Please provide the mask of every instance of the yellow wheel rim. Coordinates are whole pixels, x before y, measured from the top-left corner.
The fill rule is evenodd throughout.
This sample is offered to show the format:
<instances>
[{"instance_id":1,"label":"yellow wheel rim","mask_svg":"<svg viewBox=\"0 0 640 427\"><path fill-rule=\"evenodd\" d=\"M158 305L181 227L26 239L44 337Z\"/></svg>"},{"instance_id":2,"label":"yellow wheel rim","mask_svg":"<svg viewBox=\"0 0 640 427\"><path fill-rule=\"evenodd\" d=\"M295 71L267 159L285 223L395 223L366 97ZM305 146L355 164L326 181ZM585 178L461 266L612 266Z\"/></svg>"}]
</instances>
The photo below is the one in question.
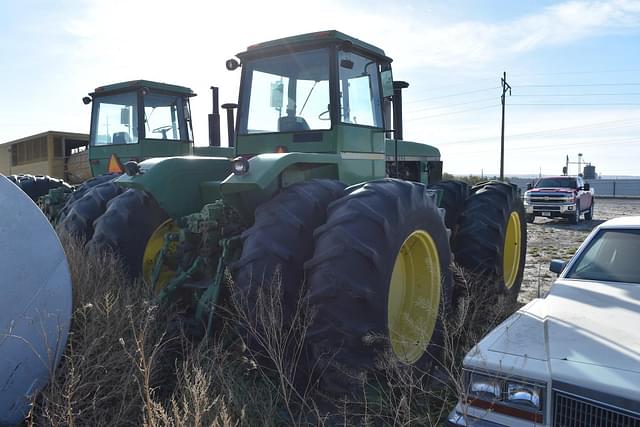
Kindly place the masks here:
<instances>
[{"instance_id":1,"label":"yellow wheel rim","mask_svg":"<svg viewBox=\"0 0 640 427\"><path fill-rule=\"evenodd\" d=\"M404 242L396 258L391 278L388 300L388 326L392 349L398 359L404 363L411 364L420 359L425 352L433 334L438 317L441 288L441 274L438 250L433 240L429 234L421 230L417 230L410 234Z\"/></svg>"},{"instance_id":2,"label":"yellow wheel rim","mask_svg":"<svg viewBox=\"0 0 640 427\"><path fill-rule=\"evenodd\" d=\"M517 212L512 212L509 217L505 238L503 252L503 268L504 284L507 289L511 289L515 283L518 274L522 247L521 234L521 224L520 217Z\"/></svg>"},{"instance_id":3,"label":"yellow wheel rim","mask_svg":"<svg viewBox=\"0 0 640 427\"><path fill-rule=\"evenodd\" d=\"M151 284L154 266L157 258L164 245L164 238L167 233L179 232L179 228L171 218L160 225L153 233L148 241L144 252L142 269L144 281L148 284L154 286L154 291L157 295L175 275L175 271L165 264L162 265L156 284ZM176 243L171 243L168 248L169 255L176 251Z\"/></svg>"}]
</instances>

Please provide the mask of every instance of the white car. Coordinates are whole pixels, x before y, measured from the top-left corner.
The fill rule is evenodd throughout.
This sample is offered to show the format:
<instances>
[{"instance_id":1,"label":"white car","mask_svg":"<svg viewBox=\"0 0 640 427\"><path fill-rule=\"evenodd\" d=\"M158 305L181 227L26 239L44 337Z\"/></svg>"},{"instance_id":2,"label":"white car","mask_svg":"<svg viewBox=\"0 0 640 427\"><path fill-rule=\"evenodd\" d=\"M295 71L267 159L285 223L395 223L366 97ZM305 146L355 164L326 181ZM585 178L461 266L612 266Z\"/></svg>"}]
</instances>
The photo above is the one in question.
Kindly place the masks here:
<instances>
[{"instance_id":1,"label":"white car","mask_svg":"<svg viewBox=\"0 0 640 427\"><path fill-rule=\"evenodd\" d=\"M640 427L640 216L617 218L606 222L594 229L568 263L556 260L551 262L551 270L560 274L545 297L532 300L483 338L464 358L465 392L447 420L448 426L549 426L566 427L615 426Z\"/></svg>"}]
</instances>

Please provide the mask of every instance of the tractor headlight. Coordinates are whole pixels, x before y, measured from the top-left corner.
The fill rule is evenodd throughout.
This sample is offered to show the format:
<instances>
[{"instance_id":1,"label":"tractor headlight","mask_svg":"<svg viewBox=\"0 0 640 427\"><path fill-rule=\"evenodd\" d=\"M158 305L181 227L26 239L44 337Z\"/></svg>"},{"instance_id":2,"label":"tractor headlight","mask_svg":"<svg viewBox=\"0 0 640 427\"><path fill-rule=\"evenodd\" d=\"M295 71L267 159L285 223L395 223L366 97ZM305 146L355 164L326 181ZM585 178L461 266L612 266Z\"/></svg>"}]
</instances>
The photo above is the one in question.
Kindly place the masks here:
<instances>
[{"instance_id":1,"label":"tractor headlight","mask_svg":"<svg viewBox=\"0 0 640 427\"><path fill-rule=\"evenodd\" d=\"M242 157L237 157L232 161L232 165L233 173L236 175L243 175L249 172L249 161L246 159Z\"/></svg>"},{"instance_id":2,"label":"tractor headlight","mask_svg":"<svg viewBox=\"0 0 640 427\"><path fill-rule=\"evenodd\" d=\"M466 371L467 391L466 403L472 406L490 410L503 414L540 423L543 423L544 391L544 385L531 381L507 378L496 375Z\"/></svg>"}]
</instances>

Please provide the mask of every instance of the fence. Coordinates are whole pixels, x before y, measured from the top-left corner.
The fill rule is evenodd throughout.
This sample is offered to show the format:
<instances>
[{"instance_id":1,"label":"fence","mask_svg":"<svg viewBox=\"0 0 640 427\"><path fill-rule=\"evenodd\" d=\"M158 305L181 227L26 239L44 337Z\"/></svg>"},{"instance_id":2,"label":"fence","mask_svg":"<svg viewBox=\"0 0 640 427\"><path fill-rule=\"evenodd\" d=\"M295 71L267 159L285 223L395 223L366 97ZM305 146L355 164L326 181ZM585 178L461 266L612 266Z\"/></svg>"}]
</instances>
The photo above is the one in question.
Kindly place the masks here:
<instances>
[{"instance_id":1,"label":"fence","mask_svg":"<svg viewBox=\"0 0 640 427\"><path fill-rule=\"evenodd\" d=\"M618 197L622 198L627 197L636 197L640 198L640 179L595 179L593 180L586 180L590 185L593 190L596 197ZM513 178L509 178L509 181L519 186L524 192L526 189L528 183L533 183L536 179Z\"/></svg>"}]
</instances>

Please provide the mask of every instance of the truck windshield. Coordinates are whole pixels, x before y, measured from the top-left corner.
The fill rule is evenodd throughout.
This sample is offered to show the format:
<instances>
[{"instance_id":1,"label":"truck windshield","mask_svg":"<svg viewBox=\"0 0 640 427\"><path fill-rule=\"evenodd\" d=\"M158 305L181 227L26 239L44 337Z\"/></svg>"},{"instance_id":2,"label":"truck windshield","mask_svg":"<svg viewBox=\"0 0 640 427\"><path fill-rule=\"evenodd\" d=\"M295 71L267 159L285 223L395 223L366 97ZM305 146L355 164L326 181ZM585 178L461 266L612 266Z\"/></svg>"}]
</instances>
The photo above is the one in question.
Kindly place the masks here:
<instances>
[{"instance_id":1,"label":"truck windshield","mask_svg":"<svg viewBox=\"0 0 640 427\"><path fill-rule=\"evenodd\" d=\"M95 146L113 144L134 144L138 142L138 135L137 92L130 92L94 98L90 143Z\"/></svg>"},{"instance_id":2,"label":"truck windshield","mask_svg":"<svg viewBox=\"0 0 640 427\"><path fill-rule=\"evenodd\" d=\"M635 283L640 283L640 266L637 256L640 251L640 230L602 230L594 237L586 250L580 256L565 277L576 279L620 282Z\"/></svg>"},{"instance_id":3,"label":"truck windshield","mask_svg":"<svg viewBox=\"0 0 640 427\"><path fill-rule=\"evenodd\" d=\"M329 78L329 49L318 49L305 52L300 52L249 61L243 65L244 70L239 111L239 134L246 134L280 132L293 132L328 129L331 127L329 108L330 101Z\"/></svg>"},{"instance_id":4,"label":"truck windshield","mask_svg":"<svg viewBox=\"0 0 640 427\"><path fill-rule=\"evenodd\" d=\"M570 188L574 189L577 188L577 184L576 179L572 178L542 178L536 183L535 188Z\"/></svg>"}]
</instances>

